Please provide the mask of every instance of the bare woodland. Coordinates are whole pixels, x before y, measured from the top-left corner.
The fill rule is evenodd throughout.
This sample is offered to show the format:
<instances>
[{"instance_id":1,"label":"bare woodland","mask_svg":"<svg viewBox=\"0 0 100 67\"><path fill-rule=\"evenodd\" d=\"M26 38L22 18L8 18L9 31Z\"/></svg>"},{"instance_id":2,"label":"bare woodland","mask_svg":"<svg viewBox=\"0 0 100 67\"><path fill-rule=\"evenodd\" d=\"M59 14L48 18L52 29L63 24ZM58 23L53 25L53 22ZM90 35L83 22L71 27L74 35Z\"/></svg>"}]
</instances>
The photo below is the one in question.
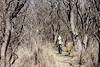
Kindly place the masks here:
<instances>
[{"instance_id":1,"label":"bare woodland","mask_svg":"<svg viewBox=\"0 0 100 67\"><path fill-rule=\"evenodd\" d=\"M0 67L99 67L100 61L100 0L0 0Z\"/></svg>"}]
</instances>

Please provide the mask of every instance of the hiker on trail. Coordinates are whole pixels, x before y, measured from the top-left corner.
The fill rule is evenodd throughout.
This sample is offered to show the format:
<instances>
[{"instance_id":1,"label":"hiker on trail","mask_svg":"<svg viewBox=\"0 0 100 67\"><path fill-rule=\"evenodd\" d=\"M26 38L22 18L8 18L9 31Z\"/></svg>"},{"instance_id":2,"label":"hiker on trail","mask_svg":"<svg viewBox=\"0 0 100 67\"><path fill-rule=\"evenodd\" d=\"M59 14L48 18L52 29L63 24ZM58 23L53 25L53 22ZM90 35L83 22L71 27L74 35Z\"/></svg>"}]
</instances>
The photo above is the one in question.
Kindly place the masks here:
<instances>
[{"instance_id":1,"label":"hiker on trail","mask_svg":"<svg viewBox=\"0 0 100 67\"><path fill-rule=\"evenodd\" d=\"M58 39L58 46L57 44L59 54L63 53L62 52L62 44L63 44L61 36L59 36Z\"/></svg>"}]
</instances>

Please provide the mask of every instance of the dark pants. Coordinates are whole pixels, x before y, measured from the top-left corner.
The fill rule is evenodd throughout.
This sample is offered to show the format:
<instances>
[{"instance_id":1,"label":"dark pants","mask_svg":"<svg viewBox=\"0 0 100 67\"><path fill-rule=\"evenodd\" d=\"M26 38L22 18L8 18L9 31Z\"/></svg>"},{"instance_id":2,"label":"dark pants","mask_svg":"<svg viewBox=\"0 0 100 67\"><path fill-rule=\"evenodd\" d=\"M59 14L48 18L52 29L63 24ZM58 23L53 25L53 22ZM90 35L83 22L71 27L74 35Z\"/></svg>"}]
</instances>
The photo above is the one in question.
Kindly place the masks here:
<instances>
[{"instance_id":1,"label":"dark pants","mask_svg":"<svg viewBox=\"0 0 100 67\"><path fill-rule=\"evenodd\" d=\"M60 55L62 52L61 44L58 44L58 51Z\"/></svg>"}]
</instances>

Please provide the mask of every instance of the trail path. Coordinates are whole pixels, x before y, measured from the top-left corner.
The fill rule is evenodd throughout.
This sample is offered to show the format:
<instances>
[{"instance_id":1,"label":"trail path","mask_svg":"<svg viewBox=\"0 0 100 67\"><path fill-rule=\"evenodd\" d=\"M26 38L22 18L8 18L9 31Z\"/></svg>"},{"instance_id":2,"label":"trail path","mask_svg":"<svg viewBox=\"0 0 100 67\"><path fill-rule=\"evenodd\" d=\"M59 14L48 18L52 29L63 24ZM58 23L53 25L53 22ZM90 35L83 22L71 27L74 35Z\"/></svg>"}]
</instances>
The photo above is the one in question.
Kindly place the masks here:
<instances>
[{"instance_id":1,"label":"trail path","mask_svg":"<svg viewBox=\"0 0 100 67\"><path fill-rule=\"evenodd\" d=\"M46 46L42 49L44 49L43 53L44 51L44 54L42 54L49 57L46 59L52 58L50 59L55 61L55 66L58 67L79 67L78 61L79 62L78 58L79 58L77 55L77 52L75 52L73 53L77 56L70 57L71 56L65 56L62 54L57 54L59 53L52 48L48 46ZM47 55L45 55L45 54L46 54ZM52 59L53 58L55 59Z\"/></svg>"}]
</instances>

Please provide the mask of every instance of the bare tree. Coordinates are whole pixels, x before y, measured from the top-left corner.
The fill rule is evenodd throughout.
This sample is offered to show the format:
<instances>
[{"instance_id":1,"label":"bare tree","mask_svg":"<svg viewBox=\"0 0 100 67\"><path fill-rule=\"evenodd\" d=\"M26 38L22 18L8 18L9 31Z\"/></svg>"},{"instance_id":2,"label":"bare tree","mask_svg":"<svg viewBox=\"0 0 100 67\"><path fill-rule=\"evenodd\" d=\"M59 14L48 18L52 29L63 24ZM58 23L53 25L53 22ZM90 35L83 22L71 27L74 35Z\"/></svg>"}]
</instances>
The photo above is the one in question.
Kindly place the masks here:
<instances>
[{"instance_id":1,"label":"bare tree","mask_svg":"<svg viewBox=\"0 0 100 67\"><path fill-rule=\"evenodd\" d=\"M98 0L1 0L0 3L0 63L1 67L32 67L30 66L37 67L66 67L70 66L75 67L98 67L100 62L100 36L100 1Z\"/></svg>"},{"instance_id":2,"label":"bare tree","mask_svg":"<svg viewBox=\"0 0 100 67\"><path fill-rule=\"evenodd\" d=\"M1 33L4 34L3 37L3 41L4 41L1 45L1 67L10 67L11 64L10 61L12 58L14 51L14 50L12 50L13 49L15 48L13 47L12 46L13 45L11 45L10 44L12 37L12 32L14 28L13 29L14 24L12 20L17 17L17 15L24 6L26 2L26 0L23 0L22 2L18 0L15 1L13 0L10 1L6 0L3 1L3 0L0 1L1 3L1 14L2 12L1 17L1 21L2 19L1 24L4 24L4 26L5 24L4 29L0 28L5 31ZM9 57L8 55L8 58L7 56L7 51L11 50ZM19 29L19 32L17 36L17 39L20 34L21 33ZM11 4L15 2L16 2L16 3L15 7L14 4ZM10 45L11 47L11 48L12 49L9 49ZM15 47L18 45L17 43ZM15 60L14 58L13 62ZM22 31L22 26L21 29ZM6 59L9 58L8 60ZM14 6L14 8L12 7Z\"/></svg>"}]
</instances>

